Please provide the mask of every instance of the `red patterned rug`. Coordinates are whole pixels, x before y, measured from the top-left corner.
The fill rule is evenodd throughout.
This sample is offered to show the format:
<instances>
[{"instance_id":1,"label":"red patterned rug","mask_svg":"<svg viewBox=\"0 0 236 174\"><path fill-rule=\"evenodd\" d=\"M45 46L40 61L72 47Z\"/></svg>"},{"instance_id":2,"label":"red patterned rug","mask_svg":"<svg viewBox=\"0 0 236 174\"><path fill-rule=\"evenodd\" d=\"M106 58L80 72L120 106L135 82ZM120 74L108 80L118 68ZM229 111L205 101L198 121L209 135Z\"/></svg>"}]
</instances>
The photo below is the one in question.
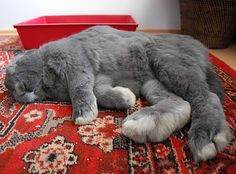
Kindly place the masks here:
<instances>
[{"instance_id":1,"label":"red patterned rug","mask_svg":"<svg viewBox=\"0 0 236 174\"><path fill-rule=\"evenodd\" d=\"M227 119L233 131L234 137L231 143L223 152L218 154L215 158L206 162L201 162L198 166L194 163L187 144L187 136L188 126L172 135L169 139L161 143L145 144L138 144L123 136L121 132L121 122L127 114L139 109L142 107L142 101L138 100L135 107L126 112L122 112L113 110L100 110L98 118L90 124L81 126L76 126L72 123L71 116L71 105L68 103L60 103L46 102L38 104L22 104L15 102L7 90L4 85L5 67L13 56L17 53L17 49L21 48L18 41L7 38L13 43L7 43L5 38L0 43L0 84L0 174L31 173L68 173L85 174L102 173L104 174L119 173L123 174L128 173L195 173L236 173L236 141L235 137L236 133L236 72L231 69L225 64L215 57L211 55L210 56L214 64L214 69L217 75L224 81L225 89L225 94L224 108Z\"/></svg>"}]
</instances>

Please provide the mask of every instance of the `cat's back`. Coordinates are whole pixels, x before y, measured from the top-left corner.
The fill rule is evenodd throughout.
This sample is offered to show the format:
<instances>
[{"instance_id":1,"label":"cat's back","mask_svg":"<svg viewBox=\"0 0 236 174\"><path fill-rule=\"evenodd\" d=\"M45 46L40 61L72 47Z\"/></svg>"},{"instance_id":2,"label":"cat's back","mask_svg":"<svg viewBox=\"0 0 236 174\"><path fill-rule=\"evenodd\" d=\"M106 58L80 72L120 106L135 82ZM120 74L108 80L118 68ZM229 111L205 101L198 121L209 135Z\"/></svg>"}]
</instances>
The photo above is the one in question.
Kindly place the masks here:
<instances>
[{"instance_id":1,"label":"cat's back","mask_svg":"<svg viewBox=\"0 0 236 174\"><path fill-rule=\"evenodd\" d=\"M86 44L89 48L100 47L103 49L109 48L118 48L122 46L126 46L124 49L128 47L132 46L132 44L139 43L152 42L152 37L151 35L147 35L143 33L137 32L132 32L128 31L118 30L109 26L96 26L88 29L80 33L71 36L69 39L78 41L81 44Z\"/></svg>"},{"instance_id":2,"label":"cat's back","mask_svg":"<svg viewBox=\"0 0 236 174\"><path fill-rule=\"evenodd\" d=\"M153 39L151 35L147 35L143 33L118 30L108 26L97 26L89 29L76 35L72 36L75 40L75 37L81 45L82 44L84 49L88 50L88 57L91 57L92 60L96 60L102 64L105 64L112 69L115 70L119 68L129 69L132 63L137 60L135 55L140 53L144 54L146 45L153 43ZM146 61L146 56L142 56L143 61Z\"/></svg>"},{"instance_id":3,"label":"cat's back","mask_svg":"<svg viewBox=\"0 0 236 174\"><path fill-rule=\"evenodd\" d=\"M201 71L205 72L211 65L209 60L208 57L208 48L205 46L199 41L195 39L190 36L178 34L161 34L157 36L156 35L155 42L156 43L155 48L156 56L159 60L159 62L161 62L166 65L169 64L166 62L171 62L172 65L176 65L179 64L183 66L184 65L187 67L197 67L201 69Z\"/></svg>"}]
</instances>

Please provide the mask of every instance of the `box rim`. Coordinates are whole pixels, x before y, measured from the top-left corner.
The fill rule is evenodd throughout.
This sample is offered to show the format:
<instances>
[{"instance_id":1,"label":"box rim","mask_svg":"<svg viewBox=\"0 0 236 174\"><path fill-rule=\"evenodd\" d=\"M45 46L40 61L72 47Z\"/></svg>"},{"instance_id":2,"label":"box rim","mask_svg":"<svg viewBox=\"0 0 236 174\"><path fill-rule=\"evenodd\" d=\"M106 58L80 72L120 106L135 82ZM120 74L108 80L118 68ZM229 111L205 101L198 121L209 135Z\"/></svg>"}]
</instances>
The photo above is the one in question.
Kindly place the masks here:
<instances>
[{"instance_id":1,"label":"box rim","mask_svg":"<svg viewBox=\"0 0 236 174\"><path fill-rule=\"evenodd\" d=\"M14 28L21 27L41 26L49 27L50 26L68 26L85 25L117 25L122 26L120 25L127 26L137 26L139 25L134 18L130 15L46 15L44 16L40 16L33 18L30 19L13 25ZM26 22L40 18L45 17L65 17L65 16L69 17L76 16L82 16L80 17L87 16L92 16L97 17L102 16L106 17L104 16L124 16L129 17L134 21L130 23L54 23L36 24L26 24Z\"/></svg>"}]
</instances>

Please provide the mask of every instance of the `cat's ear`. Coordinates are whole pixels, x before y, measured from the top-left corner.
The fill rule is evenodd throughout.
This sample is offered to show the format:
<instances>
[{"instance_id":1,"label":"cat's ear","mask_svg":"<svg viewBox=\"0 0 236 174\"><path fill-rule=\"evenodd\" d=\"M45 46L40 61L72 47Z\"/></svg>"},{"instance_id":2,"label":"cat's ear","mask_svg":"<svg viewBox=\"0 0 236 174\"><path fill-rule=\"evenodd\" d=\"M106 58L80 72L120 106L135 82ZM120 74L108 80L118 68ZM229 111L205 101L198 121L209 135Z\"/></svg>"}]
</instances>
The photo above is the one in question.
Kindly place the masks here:
<instances>
[{"instance_id":1,"label":"cat's ear","mask_svg":"<svg viewBox=\"0 0 236 174\"><path fill-rule=\"evenodd\" d=\"M19 95L20 96L25 94L26 90L26 88L23 82L17 82L15 86L15 90L18 96Z\"/></svg>"},{"instance_id":2,"label":"cat's ear","mask_svg":"<svg viewBox=\"0 0 236 174\"><path fill-rule=\"evenodd\" d=\"M58 78L56 73L54 69L52 68L47 67L49 66L44 66L43 69L43 77L42 81L43 79L43 84L48 87L52 87L50 88L54 87L54 85L57 79Z\"/></svg>"},{"instance_id":3,"label":"cat's ear","mask_svg":"<svg viewBox=\"0 0 236 174\"><path fill-rule=\"evenodd\" d=\"M14 63L11 64L7 66L6 67L6 74L9 75L13 75L15 73L16 69L16 64L12 64Z\"/></svg>"}]
</instances>

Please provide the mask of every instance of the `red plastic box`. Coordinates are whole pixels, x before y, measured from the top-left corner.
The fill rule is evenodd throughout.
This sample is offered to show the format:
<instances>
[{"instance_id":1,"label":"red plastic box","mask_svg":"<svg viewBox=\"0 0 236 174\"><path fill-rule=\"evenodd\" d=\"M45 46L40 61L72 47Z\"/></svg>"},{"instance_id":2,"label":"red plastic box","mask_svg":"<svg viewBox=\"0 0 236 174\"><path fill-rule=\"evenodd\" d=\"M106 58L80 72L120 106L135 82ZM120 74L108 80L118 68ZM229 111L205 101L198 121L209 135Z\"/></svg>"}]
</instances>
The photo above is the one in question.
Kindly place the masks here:
<instances>
[{"instance_id":1,"label":"red plastic box","mask_svg":"<svg viewBox=\"0 0 236 174\"><path fill-rule=\"evenodd\" d=\"M129 15L72 15L68 16L43 16L22 22L14 25L19 35L23 45L25 49L39 48L42 44L61 38L66 37L74 33L77 33L92 26L99 25L108 25L118 29L130 31L135 31L138 25L133 18Z\"/></svg>"}]
</instances>

